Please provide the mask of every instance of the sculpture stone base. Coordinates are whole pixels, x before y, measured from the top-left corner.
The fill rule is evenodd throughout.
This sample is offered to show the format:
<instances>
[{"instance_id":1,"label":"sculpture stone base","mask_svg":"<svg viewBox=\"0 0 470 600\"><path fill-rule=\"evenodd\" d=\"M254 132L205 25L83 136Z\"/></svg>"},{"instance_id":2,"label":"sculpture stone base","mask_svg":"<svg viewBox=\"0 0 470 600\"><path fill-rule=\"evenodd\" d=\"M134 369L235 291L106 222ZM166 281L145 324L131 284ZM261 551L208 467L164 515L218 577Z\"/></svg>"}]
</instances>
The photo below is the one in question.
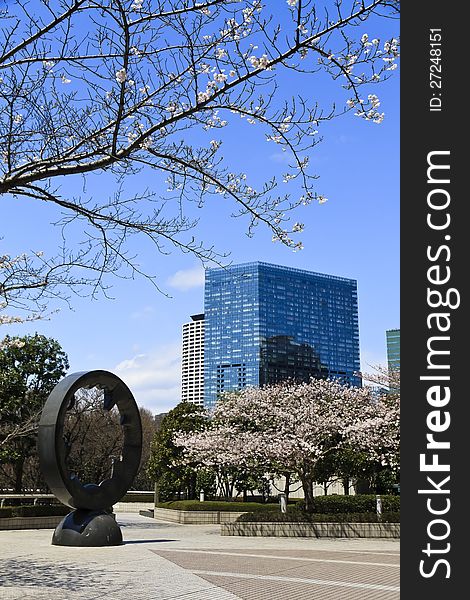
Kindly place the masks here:
<instances>
[{"instance_id":1,"label":"sculpture stone base","mask_svg":"<svg viewBox=\"0 0 470 600\"><path fill-rule=\"evenodd\" d=\"M105 511L95 511L83 509L77 509L68 514L59 524L55 529L52 540L52 545L83 547L91 547L114 546L122 544L122 533L115 520L114 516Z\"/></svg>"}]
</instances>

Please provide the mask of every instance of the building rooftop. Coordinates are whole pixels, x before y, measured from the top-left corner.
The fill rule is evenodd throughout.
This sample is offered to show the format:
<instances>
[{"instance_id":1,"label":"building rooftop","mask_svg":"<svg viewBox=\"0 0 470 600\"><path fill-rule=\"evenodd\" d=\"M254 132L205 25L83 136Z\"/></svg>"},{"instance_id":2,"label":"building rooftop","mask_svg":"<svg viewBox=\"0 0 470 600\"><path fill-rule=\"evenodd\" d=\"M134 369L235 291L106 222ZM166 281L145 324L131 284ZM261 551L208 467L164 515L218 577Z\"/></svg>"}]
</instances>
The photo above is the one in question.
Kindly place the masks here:
<instances>
[{"instance_id":1,"label":"building rooftop","mask_svg":"<svg viewBox=\"0 0 470 600\"><path fill-rule=\"evenodd\" d=\"M206 270L216 271L214 270L224 270L228 271L235 269L258 267L267 267L281 271L288 271L296 274L300 274L319 277L324 279L341 281L343 282L356 283L355 279L348 278L326 274L306 270L297 268L273 264L260 261L251 262L236 264L225 267L208 267Z\"/></svg>"}]
</instances>

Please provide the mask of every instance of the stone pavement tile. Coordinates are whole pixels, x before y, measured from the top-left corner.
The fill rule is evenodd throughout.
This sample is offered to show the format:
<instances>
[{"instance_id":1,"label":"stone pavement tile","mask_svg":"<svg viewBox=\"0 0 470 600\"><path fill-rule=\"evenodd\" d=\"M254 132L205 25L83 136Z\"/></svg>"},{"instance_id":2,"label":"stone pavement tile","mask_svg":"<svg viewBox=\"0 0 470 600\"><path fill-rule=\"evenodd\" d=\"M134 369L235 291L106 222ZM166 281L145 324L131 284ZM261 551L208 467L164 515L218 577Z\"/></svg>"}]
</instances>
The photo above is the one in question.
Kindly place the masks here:
<instances>
[{"instance_id":1,"label":"stone pavement tile","mask_svg":"<svg viewBox=\"0 0 470 600\"><path fill-rule=\"evenodd\" d=\"M400 560L400 555L399 551L391 552L377 550L373 551L344 550L331 549L327 550L331 553L331 560L335 560L340 561L344 560L349 561L355 561L375 563L379 562L384 563L393 563L398 565ZM266 556L273 555L286 558L293 557L297 558L320 559L324 558L325 553L325 549L320 550L299 548L295 550L279 548L276 549L266 548L260 552ZM239 554L253 554L253 549L237 549L233 551Z\"/></svg>"},{"instance_id":2,"label":"stone pavement tile","mask_svg":"<svg viewBox=\"0 0 470 600\"><path fill-rule=\"evenodd\" d=\"M314 580L314 569L333 568L336 563L318 562L309 559L343 560L349 562L389 564L396 561L400 550L398 540L221 537L218 525L189 526L161 522L135 514L117 514L123 533L125 545L109 548L72 548L51 546L52 530L0 531L0 599L6 600L234 600L241 598L260 600L266 598L288 600L344 600L397 600L398 594L389 582L396 581L397 568L392 569L395 575L379 574L385 580L380 590L366 586L369 580L351 581L352 587L345 587L336 575L331 585ZM200 562L199 569L188 563L185 568L176 562L169 549L189 552L193 556L207 550L206 562ZM254 563L254 572L233 573L233 565L240 569L242 561ZM279 564L289 570L289 579L280 579ZM366 564L356 566L365 570L372 568ZM272 559L273 567L269 568L268 559ZM286 561L276 558L284 555ZM338 562L338 568L345 566Z\"/></svg>"},{"instance_id":3,"label":"stone pavement tile","mask_svg":"<svg viewBox=\"0 0 470 600\"><path fill-rule=\"evenodd\" d=\"M171 560L180 566L202 577L215 576L223 573L225 577L236 577L239 573L243 578L269 582L273 577L284 585L283 579L288 580L295 586L299 584L305 585L309 582L335 582L337 587L351 588L364 590L397 591L399 584L399 570L396 564L389 564L383 563L379 566L370 564L350 564L345 561L339 562L329 562L330 553L324 552L324 560L317 559L313 561L309 561L304 558L294 559L293 557L281 558L275 556L269 557L253 553L249 555L232 553L221 551L220 555L213 551L192 551L173 549L152 549L152 551ZM293 590L287 597L293 597ZM332 586L326 583L327 588Z\"/></svg>"},{"instance_id":4,"label":"stone pavement tile","mask_svg":"<svg viewBox=\"0 0 470 600\"><path fill-rule=\"evenodd\" d=\"M23 533L23 544L17 544L22 556L14 556L14 548L9 548L10 557L2 558L4 552L0 551L0 598L7 600L33 599L38 600L99 600L169 600L183 597L192 600L236 600L236 596L199 577L150 551L146 544L131 544L109 548L74 548L50 546L51 531L47 531L49 544L24 545L28 532Z\"/></svg>"},{"instance_id":5,"label":"stone pavement tile","mask_svg":"<svg viewBox=\"0 0 470 600\"><path fill-rule=\"evenodd\" d=\"M192 570L230 571L258 575L265 575L285 568L283 564L273 564L273 560L269 559L233 556L218 555L214 553L209 554L202 552L182 552L178 550L151 550L153 552L170 560L184 569ZM297 566L304 564L300 561L289 561L288 568L293 568L293 564Z\"/></svg>"},{"instance_id":6,"label":"stone pavement tile","mask_svg":"<svg viewBox=\"0 0 470 600\"><path fill-rule=\"evenodd\" d=\"M6 600L34 598L42 600L130 600L167 600L181 598L216 600L236 600L236 596L162 558L146 551L139 560L126 563L118 560L114 567L109 564L102 567L86 560L71 562L31 559L28 566L25 561L11 561L7 564L0 565L2 575L0 579L0 597Z\"/></svg>"},{"instance_id":7,"label":"stone pavement tile","mask_svg":"<svg viewBox=\"0 0 470 600\"><path fill-rule=\"evenodd\" d=\"M123 536L127 539L127 527L135 540L139 536L146 537L145 529L155 528L155 533L165 537L173 537L164 545L169 547L218 549L222 547L226 549L237 549L250 552L250 548L261 549L280 549L297 551L303 549L329 550L353 552L382 552L399 553L399 539L358 538L291 538L232 536L220 536L220 525L184 525L159 521L151 518L128 514L117 514L118 522L123 525Z\"/></svg>"},{"instance_id":8,"label":"stone pavement tile","mask_svg":"<svg viewBox=\"0 0 470 600\"><path fill-rule=\"evenodd\" d=\"M325 564L319 567L313 569L311 565L290 569L279 570L277 574L285 574L291 577L319 579L324 580L334 580L343 581L347 583L354 583L372 585L378 584L391 587L399 585L399 574L397 569L392 570L383 568L380 569L367 567L367 569L347 567L343 564L340 570L337 565Z\"/></svg>"},{"instance_id":9,"label":"stone pavement tile","mask_svg":"<svg viewBox=\"0 0 470 600\"><path fill-rule=\"evenodd\" d=\"M236 571L255 574L263 574L272 572L303 569L305 573L312 572L323 572L329 577L329 573L336 573L340 570L344 577L352 579L356 578L375 581L386 577L391 581L398 581L399 575L399 564L384 562L377 563L357 561L355 555L349 560L345 559L337 560L335 554L324 551L315 558L306 557L304 551L302 557L296 557L291 555L287 557L277 554L265 555L262 550L258 553L243 554L236 552L172 549L159 548L152 551L173 561L185 568L202 569L206 568Z\"/></svg>"},{"instance_id":10,"label":"stone pavement tile","mask_svg":"<svg viewBox=\"0 0 470 600\"><path fill-rule=\"evenodd\" d=\"M327 585L317 585L311 582L269 580L265 578L244 579L240 578L216 575L201 575L200 576L220 587L224 587L229 590L243 600L354 600L399 600L399 592L381 589L375 590L360 588L342 587L331 582Z\"/></svg>"}]
</instances>

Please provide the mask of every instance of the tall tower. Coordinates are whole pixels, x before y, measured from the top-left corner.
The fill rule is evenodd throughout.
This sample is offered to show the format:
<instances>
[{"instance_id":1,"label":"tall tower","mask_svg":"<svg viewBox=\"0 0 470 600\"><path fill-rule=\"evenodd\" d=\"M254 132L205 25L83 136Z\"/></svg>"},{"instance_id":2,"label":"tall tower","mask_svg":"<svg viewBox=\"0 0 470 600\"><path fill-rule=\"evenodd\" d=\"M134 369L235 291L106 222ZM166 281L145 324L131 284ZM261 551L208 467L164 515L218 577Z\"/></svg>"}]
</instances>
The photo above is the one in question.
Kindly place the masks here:
<instances>
[{"instance_id":1,"label":"tall tower","mask_svg":"<svg viewBox=\"0 0 470 600\"><path fill-rule=\"evenodd\" d=\"M392 329L386 331L387 351L387 355L388 367L389 371L400 370L400 329Z\"/></svg>"},{"instance_id":2,"label":"tall tower","mask_svg":"<svg viewBox=\"0 0 470 600\"><path fill-rule=\"evenodd\" d=\"M192 402L201 406L204 404L204 314L191 315L191 322L183 324L182 333L182 401Z\"/></svg>"},{"instance_id":3,"label":"tall tower","mask_svg":"<svg viewBox=\"0 0 470 600\"><path fill-rule=\"evenodd\" d=\"M227 267L207 269L205 285L204 400L206 407L214 406L218 396L225 391L241 389L246 386L258 386L290 379L307 382L312 376L319 378L333 377L351 385L362 385L357 373L360 369L357 291L357 284L355 280L258 262Z\"/></svg>"}]
</instances>

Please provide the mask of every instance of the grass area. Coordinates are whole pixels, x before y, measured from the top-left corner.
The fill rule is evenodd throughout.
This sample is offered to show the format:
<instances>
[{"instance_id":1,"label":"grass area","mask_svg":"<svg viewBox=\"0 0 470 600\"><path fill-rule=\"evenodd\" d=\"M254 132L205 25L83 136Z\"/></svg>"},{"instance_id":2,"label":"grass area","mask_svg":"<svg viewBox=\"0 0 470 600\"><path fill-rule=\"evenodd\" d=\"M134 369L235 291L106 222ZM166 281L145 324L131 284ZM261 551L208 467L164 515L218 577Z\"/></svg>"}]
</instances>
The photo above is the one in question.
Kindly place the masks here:
<instances>
[{"instance_id":1,"label":"grass area","mask_svg":"<svg viewBox=\"0 0 470 600\"><path fill-rule=\"evenodd\" d=\"M338 495L329 496L318 496L314 498L313 509L313 514L320 515L329 515L337 519L339 515L349 514L376 515L376 495L352 495L348 496ZM256 513L260 511L281 514L279 502L268 503L233 501L216 501L180 500L158 503L158 508L189 511L230 511ZM381 495L383 513L394 513L399 514L400 508L400 497L391 495ZM299 511L303 514L309 514L304 511L304 501L298 499L289 501L289 511Z\"/></svg>"}]
</instances>

